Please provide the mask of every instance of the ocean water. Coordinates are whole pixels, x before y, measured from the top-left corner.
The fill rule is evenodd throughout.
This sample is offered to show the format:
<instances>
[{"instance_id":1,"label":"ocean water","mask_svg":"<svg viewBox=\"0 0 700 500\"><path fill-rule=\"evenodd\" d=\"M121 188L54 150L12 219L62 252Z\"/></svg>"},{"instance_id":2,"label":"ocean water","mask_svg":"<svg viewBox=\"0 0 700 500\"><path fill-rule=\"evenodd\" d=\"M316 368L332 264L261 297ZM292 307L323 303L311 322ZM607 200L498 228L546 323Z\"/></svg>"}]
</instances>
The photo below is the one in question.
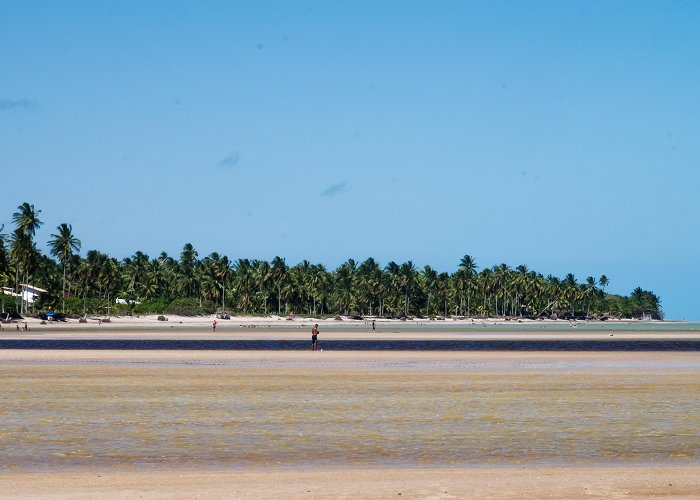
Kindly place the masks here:
<instances>
[{"instance_id":1,"label":"ocean water","mask_svg":"<svg viewBox=\"0 0 700 500\"><path fill-rule=\"evenodd\" d=\"M621 363L614 369L565 365L540 366L514 363L496 370L465 369L453 363L427 370L418 365L383 368L304 364L293 369L267 362L258 367L182 365L155 362L141 365L49 363L0 363L0 471L32 471L177 468L227 470L308 467L444 467L448 466L692 464L700 464L700 360L676 368L671 353L668 361L647 368L636 363Z\"/></svg>"}]
</instances>

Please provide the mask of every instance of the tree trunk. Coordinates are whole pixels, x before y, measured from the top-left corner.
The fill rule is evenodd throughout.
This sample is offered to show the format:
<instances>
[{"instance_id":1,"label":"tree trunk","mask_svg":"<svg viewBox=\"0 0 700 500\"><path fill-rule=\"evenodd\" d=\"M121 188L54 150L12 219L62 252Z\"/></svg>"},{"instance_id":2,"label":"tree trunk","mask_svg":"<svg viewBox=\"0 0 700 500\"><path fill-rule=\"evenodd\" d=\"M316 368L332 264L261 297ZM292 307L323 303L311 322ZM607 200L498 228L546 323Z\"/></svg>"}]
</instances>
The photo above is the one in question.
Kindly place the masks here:
<instances>
[{"instance_id":1,"label":"tree trunk","mask_svg":"<svg viewBox=\"0 0 700 500\"><path fill-rule=\"evenodd\" d=\"M19 282L19 265L16 266L15 283L15 294L16 292L15 301L15 312L21 311L21 302L23 296Z\"/></svg>"},{"instance_id":2,"label":"tree trunk","mask_svg":"<svg viewBox=\"0 0 700 500\"><path fill-rule=\"evenodd\" d=\"M66 263L64 260L63 269L63 299L62 312L65 313L65 306L66 290L65 292L66 284Z\"/></svg>"}]
</instances>

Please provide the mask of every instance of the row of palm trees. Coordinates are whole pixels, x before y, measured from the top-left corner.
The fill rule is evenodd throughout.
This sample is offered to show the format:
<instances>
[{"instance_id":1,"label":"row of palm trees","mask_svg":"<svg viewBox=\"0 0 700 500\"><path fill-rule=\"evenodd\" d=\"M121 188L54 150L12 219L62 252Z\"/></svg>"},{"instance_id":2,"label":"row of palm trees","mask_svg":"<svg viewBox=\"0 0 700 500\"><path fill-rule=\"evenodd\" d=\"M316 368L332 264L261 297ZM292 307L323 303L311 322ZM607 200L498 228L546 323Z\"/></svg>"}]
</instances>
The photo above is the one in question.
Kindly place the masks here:
<instances>
[{"instance_id":1,"label":"row of palm trees","mask_svg":"<svg viewBox=\"0 0 700 500\"><path fill-rule=\"evenodd\" d=\"M81 244L68 223L59 225L48 242L51 258L38 251L34 239L37 229L41 226L40 211L24 202L13 215L14 232L0 238L0 281L19 292L24 282L47 289L37 307L74 313L111 312L117 297L137 311L160 313L175 305L193 314L226 311L238 314L259 314L362 315L403 317L414 316L488 316L492 317L591 316L633 317L645 314L661 317L660 300L653 293L637 288L627 297L605 293L609 280L604 274L598 278L589 277L581 283L570 273L562 279L532 271L523 265L513 268L503 264L480 270L473 256L464 255L454 273L440 272L427 265L420 270L410 261L402 263L391 262L383 266L371 257L359 263L351 258L333 270L306 260L290 267L281 256L268 261L242 258L234 260L215 252L202 258L190 243L185 244L178 259L163 253L153 259L139 250L131 257L119 260L97 250L89 250L83 258L80 254ZM27 314L28 304L16 298L16 311Z\"/></svg>"}]
</instances>

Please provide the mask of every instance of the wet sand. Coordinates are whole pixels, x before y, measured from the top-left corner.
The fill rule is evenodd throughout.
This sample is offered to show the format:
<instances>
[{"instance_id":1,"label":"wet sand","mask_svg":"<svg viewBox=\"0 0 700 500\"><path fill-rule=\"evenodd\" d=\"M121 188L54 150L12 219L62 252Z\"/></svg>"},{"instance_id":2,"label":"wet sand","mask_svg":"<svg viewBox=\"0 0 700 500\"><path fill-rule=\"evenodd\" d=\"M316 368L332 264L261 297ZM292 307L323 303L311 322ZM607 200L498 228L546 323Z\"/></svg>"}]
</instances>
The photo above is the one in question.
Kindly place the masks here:
<instances>
[{"instance_id":1,"label":"wet sand","mask_svg":"<svg viewBox=\"0 0 700 500\"><path fill-rule=\"evenodd\" d=\"M531 322L523 324L503 322L484 324L474 324L465 321L450 323L415 323L395 322L378 324L375 332L371 331L371 325L360 322L321 324L319 339L321 343L326 340L555 340L700 340L700 325L676 323L641 324L639 329L627 323L581 323L575 327L566 322ZM48 340L53 339L71 340L90 339L140 340L148 339L161 340L310 340L311 323L298 322L256 323L240 323L234 320L219 320L216 331L212 331L211 322L207 319L182 318L182 322L175 318L167 322L136 320L132 321L122 318L100 325L96 323L80 324L74 321L67 323L48 323L43 325L34 319L29 325L29 331L16 331L16 325L5 325L0 334L0 339Z\"/></svg>"},{"instance_id":2,"label":"wet sand","mask_svg":"<svg viewBox=\"0 0 700 500\"><path fill-rule=\"evenodd\" d=\"M700 352L343 352L231 351L93 351L1 350L0 355L0 471L0 498L374 498L505 498L654 497L691 498L700 496L700 399Z\"/></svg>"}]
</instances>

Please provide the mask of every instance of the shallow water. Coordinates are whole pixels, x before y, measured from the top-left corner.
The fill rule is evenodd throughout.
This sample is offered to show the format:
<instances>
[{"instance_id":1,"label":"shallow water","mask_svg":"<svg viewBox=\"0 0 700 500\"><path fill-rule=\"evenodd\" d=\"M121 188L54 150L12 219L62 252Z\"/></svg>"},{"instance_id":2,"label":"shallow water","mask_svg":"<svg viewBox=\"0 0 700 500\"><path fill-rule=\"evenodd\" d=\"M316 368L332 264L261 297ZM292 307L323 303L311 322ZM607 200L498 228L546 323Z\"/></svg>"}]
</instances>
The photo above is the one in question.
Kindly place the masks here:
<instances>
[{"instance_id":1,"label":"shallow water","mask_svg":"<svg viewBox=\"0 0 700 500\"><path fill-rule=\"evenodd\" d=\"M563 366L556 369L508 368L498 371L463 370L451 364L441 370L313 367L277 368L274 363L252 369L235 366L112 365L107 363L94 366L25 364L0 364L0 470L55 470L121 468L193 468L238 469L269 467L430 466L545 464L571 465L700 464L700 371L696 366L681 370L635 368L596 370Z\"/></svg>"},{"instance_id":2,"label":"shallow water","mask_svg":"<svg viewBox=\"0 0 700 500\"><path fill-rule=\"evenodd\" d=\"M382 339L339 339L323 340L319 342L319 348L334 351L592 351L623 351L634 352L657 351L700 351L700 338L688 339L623 339L613 340L564 338L551 340L533 339L514 340L510 339L494 340L476 339L399 339ZM0 339L0 349L107 350L223 350L288 350L304 351L309 350L309 340L257 339L244 340L158 339Z\"/></svg>"}]
</instances>

